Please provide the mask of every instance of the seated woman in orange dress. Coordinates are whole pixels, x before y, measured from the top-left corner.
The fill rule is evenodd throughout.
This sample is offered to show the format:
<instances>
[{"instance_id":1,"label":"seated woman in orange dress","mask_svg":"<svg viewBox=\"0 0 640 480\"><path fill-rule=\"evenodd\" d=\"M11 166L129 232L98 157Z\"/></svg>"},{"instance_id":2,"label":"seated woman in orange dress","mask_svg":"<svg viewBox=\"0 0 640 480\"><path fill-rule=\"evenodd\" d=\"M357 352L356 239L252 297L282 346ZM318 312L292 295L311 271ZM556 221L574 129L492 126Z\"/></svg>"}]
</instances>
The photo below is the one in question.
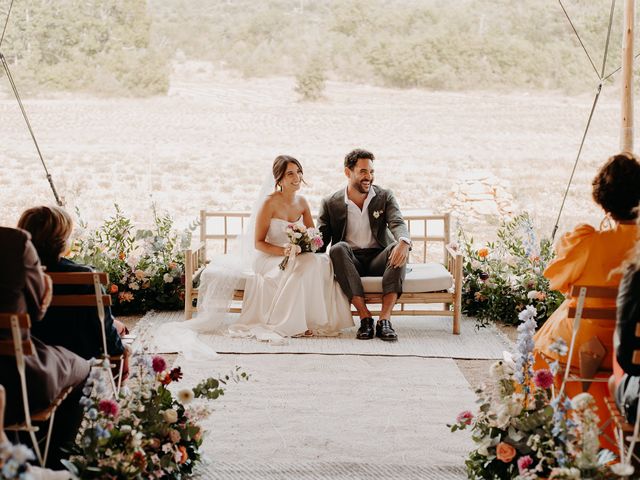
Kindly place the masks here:
<instances>
[{"instance_id":1,"label":"seated woman in orange dress","mask_svg":"<svg viewBox=\"0 0 640 480\"><path fill-rule=\"evenodd\" d=\"M601 206L613 222L613 227L605 229L596 229L589 225L580 225L572 232L565 234L556 246L556 258L549 264L544 273L550 282L550 288L561 291L568 297L534 336L535 344L534 352L536 369L545 368L554 360L559 360L562 365L566 364L566 357L561 358L551 347L556 340L563 339L569 346L573 328L573 319L568 317L568 309L576 304L576 299L568 296L573 285L618 287L622 274L619 268L633 249L638 233L635 210L640 200L640 163L629 154L619 154L610 158L593 179L593 200ZM579 352L581 346L595 337L605 349L599 369L612 369L614 322L582 318L570 367L579 368ZM589 391L594 397L601 415L605 413L604 399L608 392L607 383L590 383ZM571 397L583 391L580 383L571 382L567 384L565 391ZM585 306L592 307L608 306L604 300L585 302Z\"/></svg>"}]
</instances>

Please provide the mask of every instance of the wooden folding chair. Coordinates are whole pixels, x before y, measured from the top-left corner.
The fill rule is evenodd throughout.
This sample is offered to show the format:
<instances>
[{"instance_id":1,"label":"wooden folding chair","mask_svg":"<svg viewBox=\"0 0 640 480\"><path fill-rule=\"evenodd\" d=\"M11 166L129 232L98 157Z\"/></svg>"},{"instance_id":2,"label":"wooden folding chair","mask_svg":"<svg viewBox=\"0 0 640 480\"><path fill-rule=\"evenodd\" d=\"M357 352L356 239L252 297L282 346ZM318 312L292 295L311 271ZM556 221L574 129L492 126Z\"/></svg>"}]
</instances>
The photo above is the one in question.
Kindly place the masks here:
<instances>
[{"instance_id":1,"label":"wooden folding chair","mask_svg":"<svg viewBox=\"0 0 640 480\"><path fill-rule=\"evenodd\" d=\"M617 444L619 449L621 463L630 464L632 457L636 465L640 465L640 458L634 453L636 444L640 443L640 398L638 402L635 419L635 423L631 424L627 422L625 417L621 413L613 399L607 397L606 403L612 417ZM634 365L640 365L640 349L635 349L632 354L631 363ZM640 318L635 328L635 340L637 345L640 345Z\"/></svg>"},{"instance_id":2,"label":"wooden folding chair","mask_svg":"<svg viewBox=\"0 0 640 480\"><path fill-rule=\"evenodd\" d=\"M577 299L576 306L569 309L569 318L574 318L572 334L562 385L560 389L560 396L564 391L566 383L571 382L582 382L584 387L593 382L598 383L606 383L611 374L611 370L600 369L591 376L583 377L578 369L571 368L572 361L574 353L576 340L581 324L583 318L616 322L616 308L615 301L618 291L617 287L588 286L582 285L576 285L572 287L571 296ZM611 300L611 305L606 307L585 307L585 300L589 298L603 300L607 299ZM612 352L606 352L610 355Z\"/></svg>"},{"instance_id":3,"label":"wooden folding chair","mask_svg":"<svg viewBox=\"0 0 640 480\"><path fill-rule=\"evenodd\" d=\"M60 294L52 296L51 306L64 307L87 307L95 306L97 310L100 323L104 357L110 361L112 368L118 368L118 374L114 376L110 369L109 376L114 395L117 396L121 387L124 364L123 355L111 356L108 353L105 328L105 306L111 306L112 302L110 295L104 293L101 286L109 284L108 273L100 272L51 272L47 274L52 278L53 286L60 285L93 285L94 289L94 293L88 294Z\"/></svg>"},{"instance_id":4,"label":"wooden folding chair","mask_svg":"<svg viewBox=\"0 0 640 480\"><path fill-rule=\"evenodd\" d=\"M0 356L15 356L20 382L25 421L21 423L5 426L6 431L21 431L28 432L39 463L44 467L46 463L56 410L60 404L74 388L70 387L63 390L46 409L31 414L29 404L25 368L25 355L35 355L35 347L29 336L29 330L31 326L29 315L25 313L21 314L15 313L0 313L0 330L11 330L11 340L0 340ZM49 421L45 443L44 456L41 451L40 446L35 434L39 430L39 426L34 426L32 422L41 423ZM23 331L25 336L23 340Z\"/></svg>"}]
</instances>

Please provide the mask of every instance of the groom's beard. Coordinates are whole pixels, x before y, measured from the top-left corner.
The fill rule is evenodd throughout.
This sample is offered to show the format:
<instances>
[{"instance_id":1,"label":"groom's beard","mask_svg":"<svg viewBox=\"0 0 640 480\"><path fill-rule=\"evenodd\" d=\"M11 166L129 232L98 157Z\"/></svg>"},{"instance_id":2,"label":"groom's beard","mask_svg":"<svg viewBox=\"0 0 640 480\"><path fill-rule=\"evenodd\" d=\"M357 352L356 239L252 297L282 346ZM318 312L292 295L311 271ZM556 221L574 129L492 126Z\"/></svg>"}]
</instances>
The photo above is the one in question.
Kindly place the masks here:
<instances>
[{"instance_id":1,"label":"groom's beard","mask_svg":"<svg viewBox=\"0 0 640 480\"><path fill-rule=\"evenodd\" d=\"M370 181L367 186L363 185L362 182L359 182L355 184L355 189L359 192L363 194L368 194L372 184Z\"/></svg>"}]
</instances>

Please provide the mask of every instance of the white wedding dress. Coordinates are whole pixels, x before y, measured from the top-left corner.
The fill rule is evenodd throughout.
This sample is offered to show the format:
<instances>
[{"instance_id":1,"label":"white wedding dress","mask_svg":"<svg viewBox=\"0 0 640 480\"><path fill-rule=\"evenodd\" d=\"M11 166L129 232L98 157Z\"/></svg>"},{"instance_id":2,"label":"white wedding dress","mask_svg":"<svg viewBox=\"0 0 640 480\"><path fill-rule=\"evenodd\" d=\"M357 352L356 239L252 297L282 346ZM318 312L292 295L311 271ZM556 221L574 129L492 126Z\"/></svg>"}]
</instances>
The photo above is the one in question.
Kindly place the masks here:
<instances>
[{"instance_id":1,"label":"white wedding dress","mask_svg":"<svg viewBox=\"0 0 640 480\"><path fill-rule=\"evenodd\" d=\"M275 341L284 337L302 336L307 330L318 336L329 336L336 335L343 329L354 325L348 300L335 280L331 260L327 254L305 253L291 257L285 270L278 268L284 257L257 252L253 264L253 274L248 278L245 286L242 310L238 323L229 327L230 335L252 337L266 341ZM289 240L285 230L291 222L272 217L265 241L274 245L283 246L288 244ZM301 217L296 223L303 224Z\"/></svg>"}]
</instances>

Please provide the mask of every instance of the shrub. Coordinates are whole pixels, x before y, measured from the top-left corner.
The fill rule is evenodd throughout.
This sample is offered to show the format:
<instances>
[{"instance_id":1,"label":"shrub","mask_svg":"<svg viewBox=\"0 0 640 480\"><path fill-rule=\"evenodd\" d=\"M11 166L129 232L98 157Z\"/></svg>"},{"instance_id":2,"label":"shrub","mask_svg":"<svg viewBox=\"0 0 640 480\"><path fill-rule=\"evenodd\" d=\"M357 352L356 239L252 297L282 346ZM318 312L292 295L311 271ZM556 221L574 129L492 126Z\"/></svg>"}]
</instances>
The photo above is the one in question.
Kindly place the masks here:
<instances>
[{"instance_id":1,"label":"shrub","mask_svg":"<svg viewBox=\"0 0 640 480\"><path fill-rule=\"evenodd\" d=\"M300 74L296 75L296 83L295 90L301 101L316 101L320 100L324 97L323 93L325 88L325 76L324 71L320 63L315 61L307 65L307 66Z\"/></svg>"}]
</instances>

